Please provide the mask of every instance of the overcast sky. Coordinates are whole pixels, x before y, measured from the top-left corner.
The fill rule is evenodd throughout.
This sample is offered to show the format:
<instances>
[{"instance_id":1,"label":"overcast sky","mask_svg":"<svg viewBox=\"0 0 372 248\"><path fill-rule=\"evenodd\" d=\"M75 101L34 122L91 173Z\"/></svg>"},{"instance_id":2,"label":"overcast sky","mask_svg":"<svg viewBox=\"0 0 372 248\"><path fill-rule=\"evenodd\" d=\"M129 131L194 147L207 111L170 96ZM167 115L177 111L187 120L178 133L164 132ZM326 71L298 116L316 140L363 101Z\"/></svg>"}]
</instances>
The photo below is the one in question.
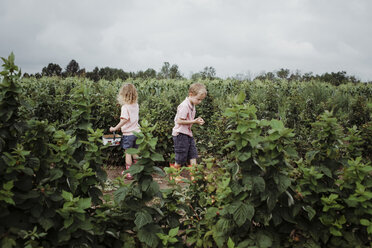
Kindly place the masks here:
<instances>
[{"instance_id":1,"label":"overcast sky","mask_svg":"<svg viewBox=\"0 0 372 248\"><path fill-rule=\"evenodd\" d=\"M63 69L74 58L80 66L90 72L95 66L119 68L125 71L137 71L152 68L159 72L164 62L177 65L182 74L187 77L196 72L202 71L205 66L213 66L220 77L234 76L240 73L254 77L260 73L287 68L293 72L298 69L301 73L312 72L316 74L343 71L364 81L372 81L372 0L196 0L73 0L0 0L0 57L7 57L13 50L17 63L24 72L32 73L39 72L50 63L58 63Z\"/></svg>"}]
</instances>

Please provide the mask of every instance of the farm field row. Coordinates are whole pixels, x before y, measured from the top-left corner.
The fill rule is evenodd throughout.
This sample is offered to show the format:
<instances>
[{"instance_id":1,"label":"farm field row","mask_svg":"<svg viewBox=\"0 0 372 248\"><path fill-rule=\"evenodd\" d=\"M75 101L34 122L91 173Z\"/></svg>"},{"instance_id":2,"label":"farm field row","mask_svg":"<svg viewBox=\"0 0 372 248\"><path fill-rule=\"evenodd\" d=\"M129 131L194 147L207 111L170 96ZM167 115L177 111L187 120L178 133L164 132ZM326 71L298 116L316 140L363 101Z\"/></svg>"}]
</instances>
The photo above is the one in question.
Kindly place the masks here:
<instances>
[{"instance_id":1,"label":"farm field row","mask_svg":"<svg viewBox=\"0 0 372 248\"><path fill-rule=\"evenodd\" d=\"M4 60L1 82L0 115L0 234L2 247L246 247L370 247L372 243L372 170L370 153L372 136L371 107L372 86L367 84L349 84L334 86L320 82L257 81L201 81L207 86L208 96L196 109L206 122L202 127L193 127L201 157L198 166L189 169L195 179L187 185L160 188L153 174L176 173L166 166L173 161L171 130L177 105L185 98L190 80L129 80L137 86L139 94L141 132L138 136L139 150L131 151L140 154L140 160L128 170L135 178L129 183L119 178L113 181L116 190L111 194L102 194L102 188L107 181L106 165L119 166L123 156L119 148L102 146L102 136L118 120L119 110L115 98L122 81L105 81L93 82L83 78L61 78L21 79L13 56Z\"/></svg>"}]
</instances>

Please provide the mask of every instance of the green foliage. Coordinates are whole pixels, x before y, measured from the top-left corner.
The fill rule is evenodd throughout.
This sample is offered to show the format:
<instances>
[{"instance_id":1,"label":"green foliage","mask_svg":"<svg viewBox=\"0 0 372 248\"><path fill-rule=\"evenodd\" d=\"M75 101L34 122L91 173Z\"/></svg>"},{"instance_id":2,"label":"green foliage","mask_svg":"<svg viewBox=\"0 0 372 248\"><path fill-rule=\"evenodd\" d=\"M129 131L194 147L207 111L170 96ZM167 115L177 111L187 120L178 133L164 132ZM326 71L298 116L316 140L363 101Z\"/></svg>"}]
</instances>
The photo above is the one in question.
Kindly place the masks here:
<instances>
[{"instance_id":1,"label":"green foliage","mask_svg":"<svg viewBox=\"0 0 372 248\"><path fill-rule=\"evenodd\" d=\"M0 100L0 118L1 122L0 129L0 152L8 151L16 146L16 141L19 137L19 132L22 128L22 123L19 119L19 114L17 110L20 106L19 101L21 91L19 85L20 71L18 71L18 68L14 63L15 58L12 52L8 59L2 58L4 62L3 66L4 70L0 73L3 78L2 78L0 86L1 91Z\"/></svg>"},{"instance_id":2,"label":"green foliage","mask_svg":"<svg viewBox=\"0 0 372 248\"><path fill-rule=\"evenodd\" d=\"M256 107L256 114L258 119L279 119L296 134L295 142L300 154L304 155L309 147L309 139L312 127L311 123L315 122L318 116L326 111L332 112L343 128L351 128L355 125L362 133L369 130L361 128L371 122L370 111L372 88L370 84L344 84L338 87L317 81L306 82L266 81L241 82L234 80L202 80L208 91L207 96L201 104L197 106L197 116L201 115L206 122L204 126L194 126L193 130L200 153L221 156L220 147L226 143L226 117L221 116L225 108L230 105L235 95L242 91L247 95L246 101ZM34 78L21 79L22 89L21 100L27 104L21 110L22 116L32 117L42 120L46 119L60 129L69 130L74 130L78 127L70 119L76 109L82 108L70 103L82 101L79 97L90 99L87 103L90 107L90 120L92 127L106 130L119 121L120 107L116 102L116 98L119 88L124 82L120 80L112 81L101 80L96 82L81 78L56 78L44 77L38 80ZM177 107L188 94L188 88L192 81L185 80L127 79L136 86L139 95L140 119L145 119L157 127L153 134L158 138L158 147L167 162L173 162L173 155L171 132ZM121 150L111 146L107 152L109 165L120 165ZM87 95L79 96L78 90L83 86L87 88ZM362 154L368 154L368 141L362 147ZM363 137L368 140L368 132Z\"/></svg>"},{"instance_id":3,"label":"green foliage","mask_svg":"<svg viewBox=\"0 0 372 248\"><path fill-rule=\"evenodd\" d=\"M7 118L1 121L2 137L5 145L2 150L0 163L1 173L1 184L0 217L0 234L2 247L56 247L68 245L86 245L95 243L92 221L92 205L101 203L101 191L96 187L100 179L104 180L104 172L101 167L102 163L101 142L102 131L88 130L87 141L77 140L76 137L61 130L57 130L46 121L42 121L31 119L26 123L22 123L23 128L13 128L20 124L19 110L24 106L20 103L19 93L21 89L18 83L19 75L14 74L14 57L10 56L8 60L4 60L7 69L3 71L1 107L10 111ZM78 147L83 147L81 159L76 159L75 152ZM9 85L13 90L8 90Z\"/></svg>"},{"instance_id":4,"label":"green foliage","mask_svg":"<svg viewBox=\"0 0 372 248\"><path fill-rule=\"evenodd\" d=\"M351 151L350 147L359 146L360 140L354 138L354 133L344 139L348 142L349 152L342 154L340 148L343 143L343 133L335 118L333 118L331 113L327 112L319 117L319 121L313 124L316 137L312 143L312 148L306 155L306 161L299 161L298 165L302 175L297 186L301 201L304 210L299 227L304 232L310 234L314 242L327 246L331 246L336 244L341 245L363 246L369 242L369 225L363 226L367 222L360 222L361 219L367 219L371 218L372 210L370 203L371 193L366 193L372 182L370 171L372 167L368 164L363 164L360 157L355 159L353 149Z\"/></svg>"},{"instance_id":5,"label":"green foliage","mask_svg":"<svg viewBox=\"0 0 372 248\"><path fill-rule=\"evenodd\" d=\"M217 222L217 231L225 238L224 242L227 242L227 237L231 237L234 242L246 240L261 247L270 246L274 241L278 242L280 235L269 228L275 228L285 233L290 230L295 222L291 207L293 203L293 192L291 188L292 181L288 174L291 169L290 159L297 156L291 139L294 135L290 129L285 128L282 122L277 120L257 120L255 107L244 103L246 95L242 92L235 98L233 106L226 109L224 115L229 118L230 133L229 142L225 147L230 154L229 158L231 162L227 164L233 176L229 184L232 193L218 200L225 203L224 210L221 214L222 219ZM249 236L245 236L239 231L243 228ZM270 235L263 234L270 229Z\"/></svg>"},{"instance_id":6,"label":"green foliage","mask_svg":"<svg viewBox=\"0 0 372 248\"><path fill-rule=\"evenodd\" d=\"M140 158L126 173L131 173L135 179L128 184L120 178L115 180L117 190L112 194L103 195L100 190L106 181L105 164L121 164L122 149L102 146L101 138L105 130L119 119L120 110L115 99L122 80L111 82L103 80L95 82L80 78L59 79L54 77L21 79L12 53L4 62L0 86L0 183L0 243L2 247L259 247L371 247L372 223L372 189L370 153L371 143L371 86L363 84L343 84L337 87L326 83L314 82L289 82L285 80L244 82L229 80L204 80L209 94L196 111L207 121L203 127L192 127L202 159L200 164L179 171L180 175L191 174L180 185L170 181L170 188L160 189L152 175L163 172L161 166L173 160L171 130L177 105L186 97L191 82L186 80L133 80L139 93L141 132L136 134L139 148L126 151L132 154L139 154ZM163 168L167 173L177 173L171 168ZM284 70L279 75L283 78L287 76Z\"/></svg>"},{"instance_id":7,"label":"green foliage","mask_svg":"<svg viewBox=\"0 0 372 248\"><path fill-rule=\"evenodd\" d=\"M168 246L178 242L178 239L176 237L178 233L179 227L178 227L171 229L167 235L160 233L157 234L162 241L163 247L168 247Z\"/></svg>"},{"instance_id":8,"label":"green foliage","mask_svg":"<svg viewBox=\"0 0 372 248\"><path fill-rule=\"evenodd\" d=\"M163 233L160 224L167 216L162 213L159 206L148 204L156 198L160 197L159 184L153 180L152 174L162 173L161 169L155 166L157 161L163 161L162 155L156 152L157 138L153 137L152 133L156 127L151 127L147 121L141 121L141 133L136 133L138 149L133 148L127 149L128 154L139 154L139 160L134 164L124 173L129 173L135 178L130 184L121 186L114 194L115 203L121 208L124 214L121 218L125 221L131 221L127 227L129 231L133 231L137 233L138 237L138 242L145 244L150 247L157 247L160 241L160 239L157 233Z\"/></svg>"}]
</instances>

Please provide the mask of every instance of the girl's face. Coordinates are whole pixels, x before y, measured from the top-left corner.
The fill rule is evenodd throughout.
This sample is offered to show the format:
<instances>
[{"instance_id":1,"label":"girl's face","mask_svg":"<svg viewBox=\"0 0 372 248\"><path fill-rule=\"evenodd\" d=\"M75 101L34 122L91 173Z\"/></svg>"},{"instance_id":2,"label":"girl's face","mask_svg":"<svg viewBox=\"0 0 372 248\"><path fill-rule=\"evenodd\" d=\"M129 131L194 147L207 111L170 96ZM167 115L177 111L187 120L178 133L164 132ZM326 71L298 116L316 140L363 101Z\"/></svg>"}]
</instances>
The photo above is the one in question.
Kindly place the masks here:
<instances>
[{"instance_id":1,"label":"girl's face","mask_svg":"<svg viewBox=\"0 0 372 248\"><path fill-rule=\"evenodd\" d=\"M194 105L197 105L201 103L202 101L206 96L207 95L203 92L201 93L196 94L198 95L191 95L190 93L189 98L190 102Z\"/></svg>"}]
</instances>

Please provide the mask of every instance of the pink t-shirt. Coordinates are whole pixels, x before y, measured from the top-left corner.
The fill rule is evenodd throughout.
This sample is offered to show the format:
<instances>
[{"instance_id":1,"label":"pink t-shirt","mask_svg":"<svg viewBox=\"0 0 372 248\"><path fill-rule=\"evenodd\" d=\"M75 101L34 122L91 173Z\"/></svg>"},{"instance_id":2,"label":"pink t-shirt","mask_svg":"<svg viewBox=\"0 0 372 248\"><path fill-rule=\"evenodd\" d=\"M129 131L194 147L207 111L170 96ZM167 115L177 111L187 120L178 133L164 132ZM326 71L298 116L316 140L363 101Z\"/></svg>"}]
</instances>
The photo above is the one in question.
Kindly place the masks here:
<instances>
[{"instance_id":1,"label":"pink t-shirt","mask_svg":"<svg viewBox=\"0 0 372 248\"><path fill-rule=\"evenodd\" d=\"M178 106L176 115L174 121L175 121L175 125L172 131L172 136L176 136L180 133L182 133L192 137L193 135L191 130L192 124L184 125L177 124L177 119L192 120L194 120L196 113L195 107L194 106L190 101L188 97Z\"/></svg>"},{"instance_id":2,"label":"pink t-shirt","mask_svg":"<svg viewBox=\"0 0 372 248\"><path fill-rule=\"evenodd\" d=\"M121 128L123 135L133 135L133 132L140 132L140 127L138 123L139 117L139 107L137 103L133 104L126 104L122 105L120 119L124 119L128 120Z\"/></svg>"}]
</instances>

